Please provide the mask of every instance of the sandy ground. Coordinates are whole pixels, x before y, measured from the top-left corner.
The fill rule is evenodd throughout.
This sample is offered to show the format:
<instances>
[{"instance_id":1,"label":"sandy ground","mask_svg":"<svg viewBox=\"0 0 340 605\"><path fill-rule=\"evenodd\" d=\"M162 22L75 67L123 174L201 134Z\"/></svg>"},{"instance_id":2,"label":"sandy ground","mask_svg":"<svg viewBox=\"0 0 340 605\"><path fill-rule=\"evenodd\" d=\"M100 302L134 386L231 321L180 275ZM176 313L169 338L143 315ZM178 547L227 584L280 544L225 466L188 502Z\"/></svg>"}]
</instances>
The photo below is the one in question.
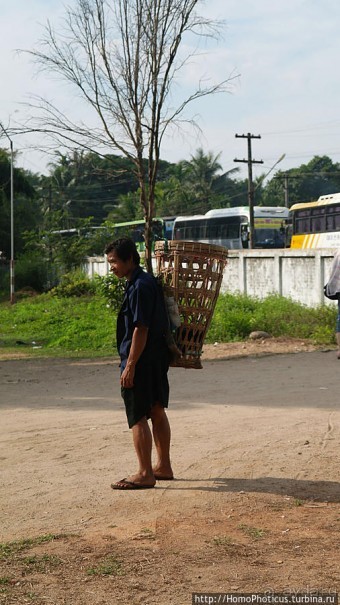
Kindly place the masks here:
<instances>
[{"instance_id":1,"label":"sandy ground","mask_svg":"<svg viewBox=\"0 0 340 605\"><path fill-rule=\"evenodd\" d=\"M51 603L67 605L120 604L184 605L191 603L192 593L289 592L334 592L340 588L339 391L339 367L334 351L321 351L302 341L275 340L205 347L203 370L170 369L171 403L169 414L173 434L172 456L176 479L171 482L158 482L154 490L113 493L109 484L135 470L135 459L119 393L119 376L117 360L73 360L18 359L0 360L1 450L1 537L0 604Z\"/></svg>"}]
</instances>

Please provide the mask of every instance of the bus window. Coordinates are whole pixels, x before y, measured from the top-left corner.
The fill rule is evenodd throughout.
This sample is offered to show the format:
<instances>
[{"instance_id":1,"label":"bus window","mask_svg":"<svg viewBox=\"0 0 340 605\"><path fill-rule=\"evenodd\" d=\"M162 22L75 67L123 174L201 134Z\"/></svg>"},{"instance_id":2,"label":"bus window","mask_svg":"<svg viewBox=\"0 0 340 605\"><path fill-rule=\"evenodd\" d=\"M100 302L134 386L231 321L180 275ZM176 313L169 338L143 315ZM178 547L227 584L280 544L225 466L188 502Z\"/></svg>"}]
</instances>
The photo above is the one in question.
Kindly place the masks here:
<instances>
[{"instance_id":1,"label":"bus window","mask_svg":"<svg viewBox=\"0 0 340 605\"><path fill-rule=\"evenodd\" d=\"M240 239L240 217L212 217L208 219L207 226L206 238L210 241L211 240L223 240Z\"/></svg>"},{"instance_id":2,"label":"bus window","mask_svg":"<svg viewBox=\"0 0 340 605\"><path fill-rule=\"evenodd\" d=\"M335 217L332 215L328 215L326 218L326 231L333 231L335 228Z\"/></svg>"},{"instance_id":3,"label":"bus window","mask_svg":"<svg viewBox=\"0 0 340 605\"><path fill-rule=\"evenodd\" d=\"M319 233L323 231L325 231L325 226L326 224L324 215L323 217L317 216L319 217L312 217L311 222L312 233Z\"/></svg>"},{"instance_id":4,"label":"bus window","mask_svg":"<svg viewBox=\"0 0 340 605\"><path fill-rule=\"evenodd\" d=\"M295 233L300 234L306 233L310 232L310 218L300 218L298 215L295 220Z\"/></svg>"}]
</instances>

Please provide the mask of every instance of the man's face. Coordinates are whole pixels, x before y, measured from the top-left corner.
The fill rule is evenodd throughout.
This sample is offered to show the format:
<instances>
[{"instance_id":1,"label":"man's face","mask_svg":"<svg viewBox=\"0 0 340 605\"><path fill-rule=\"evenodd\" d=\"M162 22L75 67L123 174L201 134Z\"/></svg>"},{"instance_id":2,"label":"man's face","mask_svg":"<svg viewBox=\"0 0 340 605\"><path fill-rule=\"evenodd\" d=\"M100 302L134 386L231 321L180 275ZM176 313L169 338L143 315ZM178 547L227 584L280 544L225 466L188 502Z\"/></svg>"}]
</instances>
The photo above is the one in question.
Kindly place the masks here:
<instances>
[{"instance_id":1,"label":"man's face","mask_svg":"<svg viewBox=\"0 0 340 605\"><path fill-rule=\"evenodd\" d=\"M132 257L126 261L121 260L117 255L116 251L110 251L107 256L107 260L110 266L110 271L114 273L118 278L123 278L130 279L131 276L135 267L135 266L132 260Z\"/></svg>"}]
</instances>

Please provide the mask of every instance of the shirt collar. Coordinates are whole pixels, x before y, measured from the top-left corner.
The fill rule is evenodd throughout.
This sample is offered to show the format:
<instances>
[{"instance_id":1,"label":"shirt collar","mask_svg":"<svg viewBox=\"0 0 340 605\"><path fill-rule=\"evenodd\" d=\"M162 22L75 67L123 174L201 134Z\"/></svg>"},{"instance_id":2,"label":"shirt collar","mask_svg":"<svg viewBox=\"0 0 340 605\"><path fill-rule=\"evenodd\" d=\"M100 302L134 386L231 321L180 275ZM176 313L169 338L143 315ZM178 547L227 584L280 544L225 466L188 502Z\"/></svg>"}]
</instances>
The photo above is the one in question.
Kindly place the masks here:
<instances>
[{"instance_id":1,"label":"shirt collar","mask_svg":"<svg viewBox=\"0 0 340 605\"><path fill-rule=\"evenodd\" d=\"M132 274L131 279L126 281L126 288L127 290L129 286L136 281L137 278L143 271L139 264L134 270Z\"/></svg>"}]
</instances>

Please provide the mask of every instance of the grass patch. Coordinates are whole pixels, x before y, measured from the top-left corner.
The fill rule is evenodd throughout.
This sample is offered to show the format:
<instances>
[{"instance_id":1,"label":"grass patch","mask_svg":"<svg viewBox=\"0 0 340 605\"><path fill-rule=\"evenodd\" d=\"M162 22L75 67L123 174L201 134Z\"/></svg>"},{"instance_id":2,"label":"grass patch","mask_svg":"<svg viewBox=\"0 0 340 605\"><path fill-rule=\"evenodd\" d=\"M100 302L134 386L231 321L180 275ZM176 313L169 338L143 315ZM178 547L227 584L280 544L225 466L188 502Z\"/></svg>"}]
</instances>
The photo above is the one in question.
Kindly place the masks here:
<instances>
[{"instance_id":1,"label":"grass patch","mask_svg":"<svg viewBox=\"0 0 340 605\"><path fill-rule=\"evenodd\" d=\"M304 505L304 501L298 498L295 498L293 502L293 506L298 507L300 507Z\"/></svg>"},{"instance_id":2,"label":"grass patch","mask_svg":"<svg viewBox=\"0 0 340 605\"><path fill-rule=\"evenodd\" d=\"M221 536L219 537L214 537L212 540L212 544L218 546L227 547L232 545L233 543L232 539L230 537L226 536Z\"/></svg>"},{"instance_id":3,"label":"grass patch","mask_svg":"<svg viewBox=\"0 0 340 605\"><path fill-rule=\"evenodd\" d=\"M318 344L333 344L335 340L336 308L321 305L311 308L278 295L273 295L261 300L242 295L223 294L219 296L210 328L207 335L207 342L227 342L244 340L253 331L259 330L268 332L272 337L292 337L312 340Z\"/></svg>"},{"instance_id":4,"label":"grass patch","mask_svg":"<svg viewBox=\"0 0 340 605\"><path fill-rule=\"evenodd\" d=\"M102 297L94 296L87 296L76 298L59 298L44 294L28 300L22 300L14 305L0 304L0 346L18 352L31 352L38 355L54 356L59 354L108 355L115 353L115 335L116 315L106 306L106 302Z\"/></svg>"},{"instance_id":5,"label":"grass patch","mask_svg":"<svg viewBox=\"0 0 340 605\"><path fill-rule=\"evenodd\" d=\"M243 524L242 523L239 527L244 533L250 537L255 540L263 538L266 534L267 533L265 530Z\"/></svg>"},{"instance_id":6,"label":"grass patch","mask_svg":"<svg viewBox=\"0 0 340 605\"><path fill-rule=\"evenodd\" d=\"M87 574L91 576L109 576L107 575L113 576L122 575L123 573L122 565L115 555L112 555L107 557L102 561L95 566L88 569Z\"/></svg>"},{"instance_id":7,"label":"grass patch","mask_svg":"<svg viewBox=\"0 0 340 605\"><path fill-rule=\"evenodd\" d=\"M71 535L63 534L47 534L31 538L26 538L19 540L12 541L4 543L0 543L0 561L5 560L12 557L21 552L41 544L68 537Z\"/></svg>"},{"instance_id":8,"label":"grass patch","mask_svg":"<svg viewBox=\"0 0 340 605\"><path fill-rule=\"evenodd\" d=\"M22 558L22 562L24 565L24 574L36 572L44 573L62 564L63 562L61 558L55 555L42 554L44 555L34 555Z\"/></svg>"},{"instance_id":9,"label":"grass patch","mask_svg":"<svg viewBox=\"0 0 340 605\"><path fill-rule=\"evenodd\" d=\"M95 357L116 355L116 324L117 312L109 306L106 298L99 294L76 297L62 297L44 294L28 299L22 299L14 305L7 303L0 303L0 347L3 352L25 353L30 356L69 357ZM276 295L260 300L241 295L221 294L218 300L211 325L206 338L206 343L242 341L246 339L253 330L264 330L274 337L291 337L309 339L317 344L334 345L337 308L326 306L311 308Z\"/></svg>"}]
</instances>

